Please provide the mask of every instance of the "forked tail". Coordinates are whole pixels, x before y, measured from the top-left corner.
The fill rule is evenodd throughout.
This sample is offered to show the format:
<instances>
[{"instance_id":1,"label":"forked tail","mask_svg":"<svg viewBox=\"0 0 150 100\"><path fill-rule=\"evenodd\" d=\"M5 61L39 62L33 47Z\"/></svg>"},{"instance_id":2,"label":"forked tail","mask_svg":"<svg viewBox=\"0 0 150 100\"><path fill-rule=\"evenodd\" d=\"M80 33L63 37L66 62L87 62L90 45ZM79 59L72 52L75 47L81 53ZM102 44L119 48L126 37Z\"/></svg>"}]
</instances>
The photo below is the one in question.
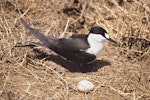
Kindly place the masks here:
<instances>
[{"instance_id":1,"label":"forked tail","mask_svg":"<svg viewBox=\"0 0 150 100\"><path fill-rule=\"evenodd\" d=\"M21 22L25 27L25 28L29 30L30 32L31 33L42 42L45 43L47 43L48 39L47 37L36 30L30 27L31 26L27 23L22 19L21 18Z\"/></svg>"}]
</instances>

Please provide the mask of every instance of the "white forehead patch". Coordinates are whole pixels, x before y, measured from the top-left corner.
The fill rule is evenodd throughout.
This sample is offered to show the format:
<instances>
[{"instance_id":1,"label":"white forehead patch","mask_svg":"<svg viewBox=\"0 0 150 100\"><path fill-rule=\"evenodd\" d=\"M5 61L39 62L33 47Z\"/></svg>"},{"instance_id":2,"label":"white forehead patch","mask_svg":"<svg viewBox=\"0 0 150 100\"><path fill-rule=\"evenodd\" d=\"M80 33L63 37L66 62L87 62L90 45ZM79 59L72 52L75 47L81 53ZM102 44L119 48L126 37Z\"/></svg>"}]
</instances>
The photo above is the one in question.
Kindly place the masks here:
<instances>
[{"instance_id":1,"label":"white forehead patch","mask_svg":"<svg viewBox=\"0 0 150 100\"><path fill-rule=\"evenodd\" d=\"M108 40L109 39L109 35L106 33L105 32L105 36Z\"/></svg>"},{"instance_id":2,"label":"white forehead patch","mask_svg":"<svg viewBox=\"0 0 150 100\"><path fill-rule=\"evenodd\" d=\"M88 37L89 38L93 39L97 41L102 41L106 39L105 37L100 34L98 34L90 33Z\"/></svg>"}]
</instances>

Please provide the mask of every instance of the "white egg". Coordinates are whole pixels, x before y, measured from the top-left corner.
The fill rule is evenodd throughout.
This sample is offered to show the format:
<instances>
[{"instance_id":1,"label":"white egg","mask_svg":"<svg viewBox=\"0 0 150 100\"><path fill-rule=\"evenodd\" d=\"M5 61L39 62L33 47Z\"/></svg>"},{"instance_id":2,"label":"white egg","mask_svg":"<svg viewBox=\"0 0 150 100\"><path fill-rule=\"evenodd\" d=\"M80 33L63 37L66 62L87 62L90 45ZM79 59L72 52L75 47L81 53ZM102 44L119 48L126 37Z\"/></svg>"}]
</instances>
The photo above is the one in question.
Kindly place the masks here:
<instances>
[{"instance_id":1,"label":"white egg","mask_svg":"<svg viewBox=\"0 0 150 100\"><path fill-rule=\"evenodd\" d=\"M78 81L77 87L79 91L87 93L93 90L94 88L94 84L91 82L87 80L83 80L79 82Z\"/></svg>"}]
</instances>

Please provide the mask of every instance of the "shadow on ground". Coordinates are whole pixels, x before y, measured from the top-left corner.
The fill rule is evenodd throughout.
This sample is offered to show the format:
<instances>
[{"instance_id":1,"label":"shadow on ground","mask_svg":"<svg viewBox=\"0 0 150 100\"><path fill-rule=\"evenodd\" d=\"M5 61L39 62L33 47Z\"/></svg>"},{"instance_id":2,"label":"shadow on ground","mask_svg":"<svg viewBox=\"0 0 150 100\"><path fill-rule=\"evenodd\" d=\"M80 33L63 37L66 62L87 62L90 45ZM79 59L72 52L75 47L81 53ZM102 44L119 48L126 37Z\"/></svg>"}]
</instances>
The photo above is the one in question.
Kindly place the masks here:
<instances>
[{"instance_id":1,"label":"shadow on ground","mask_svg":"<svg viewBox=\"0 0 150 100\"><path fill-rule=\"evenodd\" d=\"M69 62L61 58L60 56L51 54L52 55L48 55L48 54L43 52L38 49L34 49L32 50L36 53L36 57L34 58L41 59L45 58L45 60L52 61L60 65L64 68L69 70L71 72L80 72L84 73L89 72L96 72L98 69L103 67L107 65L111 65L111 63L107 61L103 60L97 60L90 64L80 64L73 62Z\"/></svg>"}]
</instances>

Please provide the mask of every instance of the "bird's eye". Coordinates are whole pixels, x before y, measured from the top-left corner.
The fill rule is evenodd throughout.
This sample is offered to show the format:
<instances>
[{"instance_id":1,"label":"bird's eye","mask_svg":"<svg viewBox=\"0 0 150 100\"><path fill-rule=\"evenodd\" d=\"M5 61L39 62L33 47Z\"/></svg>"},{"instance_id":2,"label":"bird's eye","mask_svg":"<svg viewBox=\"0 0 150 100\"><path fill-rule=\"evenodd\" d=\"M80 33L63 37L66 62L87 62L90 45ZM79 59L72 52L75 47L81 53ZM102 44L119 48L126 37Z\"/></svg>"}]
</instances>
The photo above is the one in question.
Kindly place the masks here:
<instances>
[{"instance_id":1,"label":"bird's eye","mask_svg":"<svg viewBox=\"0 0 150 100\"><path fill-rule=\"evenodd\" d=\"M109 39L109 35L106 33L105 32L105 36L108 40Z\"/></svg>"}]
</instances>

